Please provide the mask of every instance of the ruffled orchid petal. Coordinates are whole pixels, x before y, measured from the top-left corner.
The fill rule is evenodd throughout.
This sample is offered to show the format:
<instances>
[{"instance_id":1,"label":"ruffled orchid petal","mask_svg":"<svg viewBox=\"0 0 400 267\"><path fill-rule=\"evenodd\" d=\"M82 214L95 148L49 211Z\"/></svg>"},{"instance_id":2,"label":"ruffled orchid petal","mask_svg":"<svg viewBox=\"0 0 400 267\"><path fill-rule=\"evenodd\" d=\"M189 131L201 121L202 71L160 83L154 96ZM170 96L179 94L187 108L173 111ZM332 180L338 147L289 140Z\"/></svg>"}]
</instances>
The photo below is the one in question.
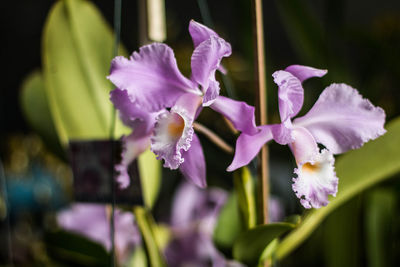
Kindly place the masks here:
<instances>
[{"instance_id":1,"label":"ruffled orchid petal","mask_svg":"<svg viewBox=\"0 0 400 267\"><path fill-rule=\"evenodd\" d=\"M284 70L290 73L296 77L302 82L310 78L315 77L323 77L327 72L327 70L313 68L313 67L306 66L300 65L292 65L288 67Z\"/></svg>"},{"instance_id":2,"label":"ruffled orchid petal","mask_svg":"<svg viewBox=\"0 0 400 267\"><path fill-rule=\"evenodd\" d=\"M236 143L235 154L232 163L228 166L227 171L233 171L250 163L250 162L259 152L264 144L272 139L273 137L270 125L264 125L258 127L260 131L253 135L249 135L242 133L238 138Z\"/></svg>"},{"instance_id":3,"label":"ruffled orchid petal","mask_svg":"<svg viewBox=\"0 0 400 267\"><path fill-rule=\"evenodd\" d=\"M218 68L223 57L228 57L231 53L231 45L221 38L214 36L210 36L210 38L204 41L197 46L194 51L191 58L192 78L196 83L202 86L203 93L208 96L204 102L206 105L210 105L215 98L219 93L220 88L218 83L215 79L215 72Z\"/></svg>"},{"instance_id":4,"label":"ruffled orchid petal","mask_svg":"<svg viewBox=\"0 0 400 267\"><path fill-rule=\"evenodd\" d=\"M292 143L294 141L293 132L292 128L293 128L292 124L290 119L287 119L287 120L279 124L277 124L271 125L271 129L273 137L273 138L278 144L285 145Z\"/></svg>"},{"instance_id":5,"label":"ruffled orchid petal","mask_svg":"<svg viewBox=\"0 0 400 267\"><path fill-rule=\"evenodd\" d=\"M178 69L174 54L171 48L164 44L155 43L153 44L141 47L139 53L134 52L131 57L127 59L121 56L114 58L111 64L110 74L108 77L118 88L127 90L130 100L145 110L151 112L159 111L164 108L173 106L178 98L184 93L192 91L195 87L192 82L183 76Z\"/></svg>"},{"instance_id":6,"label":"ruffled orchid petal","mask_svg":"<svg viewBox=\"0 0 400 267\"><path fill-rule=\"evenodd\" d=\"M294 141L288 145L290 147L298 165L300 165L309 162L313 163L315 158L319 153L319 149L317 143L314 138L308 130L302 127L297 127L293 129L292 133Z\"/></svg>"},{"instance_id":7,"label":"ruffled orchid petal","mask_svg":"<svg viewBox=\"0 0 400 267\"><path fill-rule=\"evenodd\" d=\"M191 20L189 26L189 32L192 38L195 49L198 45L207 40L212 36L220 37L219 36L216 32L215 32L209 28L204 25L197 22L193 20ZM221 65L217 68L221 73L226 74L227 72L226 68L223 68L225 67Z\"/></svg>"},{"instance_id":8,"label":"ruffled orchid petal","mask_svg":"<svg viewBox=\"0 0 400 267\"><path fill-rule=\"evenodd\" d=\"M319 208L327 205L329 201L328 198L329 195L336 196L338 185L338 179L334 170L334 157L328 150L324 149L315 158L314 164L308 163L301 165L295 170L297 177L293 178L293 182L292 188L296 195L300 200L301 204L306 208Z\"/></svg>"},{"instance_id":9,"label":"ruffled orchid petal","mask_svg":"<svg viewBox=\"0 0 400 267\"><path fill-rule=\"evenodd\" d=\"M210 107L214 110L220 113L231 122L236 129L240 131L249 135L254 135L259 131L255 124L255 108L245 103L245 102L233 100L229 98L221 96L218 96Z\"/></svg>"},{"instance_id":10,"label":"ruffled orchid petal","mask_svg":"<svg viewBox=\"0 0 400 267\"><path fill-rule=\"evenodd\" d=\"M193 132L192 122L187 120L177 113L166 111L159 115L154 131L154 135L151 139L151 150L157 155L157 159L164 159L165 162L163 166L172 169L177 169L180 164L184 162L184 158L182 156L181 150L187 151L190 147L190 144L192 140Z\"/></svg>"},{"instance_id":11,"label":"ruffled orchid petal","mask_svg":"<svg viewBox=\"0 0 400 267\"><path fill-rule=\"evenodd\" d=\"M156 117L158 116L158 112L152 112L154 113L147 112L142 109L135 104L130 101L127 90L122 90L118 88L110 92L110 99L114 106L119 112L120 117L123 123L136 131L135 136L143 135L147 135L153 130L155 122Z\"/></svg>"},{"instance_id":12,"label":"ruffled orchid petal","mask_svg":"<svg viewBox=\"0 0 400 267\"><path fill-rule=\"evenodd\" d=\"M192 126L197 110L201 103L201 97L188 93L183 95L177 100L176 105L171 108L171 111L164 111L158 116L156 125L154 129L154 133L151 139L151 149L158 157L156 158L165 160L164 167L167 167L171 169L177 169L184 161L181 150L187 151L190 147L194 131Z\"/></svg>"},{"instance_id":13,"label":"ruffled orchid petal","mask_svg":"<svg viewBox=\"0 0 400 267\"><path fill-rule=\"evenodd\" d=\"M217 33L216 33L212 30L204 25L197 22L193 20L191 20L189 24L189 32L192 38L195 49L198 45L207 40L212 36L214 36L219 37Z\"/></svg>"},{"instance_id":14,"label":"ruffled orchid petal","mask_svg":"<svg viewBox=\"0 0 400 267\"><path fill-rule=\"evenodd\" d=\"M297 115L301 108L303 104L304 98L304 91L300 80L290 73L289 72L280 70L273 73L274 82L278 85L279 110L281 119L282 122L286 121L291 118Z\"/></svg>"},{"instance_id":15,"label":"ruffled orchid petal","mask_svg":"<svg viewBox=\"0 0 400 267\"><path fill-rule=\"evenodd\" d=\"M360 147L366 142L378 137L386 132L384 128L385 116L385 112L379 107L373 106L369 100L365 99L359 94L357 90L345 84L332 84L323 91L317 101L309 112L305 116L295 119L293 124L306 128L313 135L317 142L322 144L334 154L343 153L350 149L355 149Z\"/></svg>"},{"instance_id":16,"label":"ruffled orchid petal","mask_svg":"<svg viewBox=\"0 0 400 267\"><path fill-rule=\"evenodd\" d=\"M140 135L135 132L127 136L122 138L122 145L121 162L115 166L115 170L119 173L116 179L121 189L123 189L128 187L130 183L130 178L128 172L128 168L131 163L142 153L150 146L150 140L151 132L147 135Z\"/></svg>"},{"instance_id":17,"label":"ruffled orchid petal","mask_svg":"<svg viewBox=\"0 0 400 267\"><path fill-rule=\"evenodd\" d=\"M196 134L193 134L191 144L191 149L182 152L182 157L184 158L184 162L180 166L179 168L182 173L184 177L197 186L204 189L207 185L206 176L206 167L204 155L202 147L199 139Z\"/></svg>"}]
</instances>

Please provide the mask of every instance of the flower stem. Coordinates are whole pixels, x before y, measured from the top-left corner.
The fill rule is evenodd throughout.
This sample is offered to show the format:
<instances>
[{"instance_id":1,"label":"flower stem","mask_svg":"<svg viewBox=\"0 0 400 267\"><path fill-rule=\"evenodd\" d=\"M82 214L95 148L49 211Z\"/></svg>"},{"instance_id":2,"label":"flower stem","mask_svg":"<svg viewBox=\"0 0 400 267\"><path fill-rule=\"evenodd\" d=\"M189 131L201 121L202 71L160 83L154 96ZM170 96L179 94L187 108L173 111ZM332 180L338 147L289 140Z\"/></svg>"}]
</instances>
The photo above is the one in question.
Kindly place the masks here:
<instances>
[{"instance_id":1,"label":"flower stem","mask_svg":"<svg viewBox=\"0 0 400 267\"><path fill-rule=\"evenodd\" d=\"M256 115L257 117L257 125L265 125L267 122L266 86L265 75L265 65L264 46L263 25L262 4L262 0L252 0L253 20L253 33L255 50L254 48L256 83L256 92L257 98L256 103L257 111ZM268 215L269 185L268 150L266 145L261 150L260 161L258 190L259 206L259 213L258 220L260 224L267 224L269 220Z\"/></svg>"},{"instance_id":2,"label":"flower stem","mask_svg":"<svg viewBox=\"0 0 400 267\"><path fill-rule=\"evenodd\" d=\"M229 154L233 154L233 148L228 144L225 141L212 131L203 125L195 122L193 123L193 127L196 131L201 133L211 140L211 141L224 151Z\"/></svg>"}]
</instances>

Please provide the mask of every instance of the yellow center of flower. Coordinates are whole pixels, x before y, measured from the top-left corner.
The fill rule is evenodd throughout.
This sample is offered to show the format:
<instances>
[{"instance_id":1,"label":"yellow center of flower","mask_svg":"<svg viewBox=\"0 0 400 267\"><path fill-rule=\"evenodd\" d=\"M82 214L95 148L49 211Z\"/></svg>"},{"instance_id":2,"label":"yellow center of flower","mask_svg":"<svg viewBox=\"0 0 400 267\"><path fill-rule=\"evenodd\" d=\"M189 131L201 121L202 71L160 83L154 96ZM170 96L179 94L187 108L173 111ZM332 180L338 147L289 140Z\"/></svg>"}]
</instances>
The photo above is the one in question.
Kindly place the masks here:
<instances>
[{"instance_id":1,"label":"yellow center of flower","mask_svg":"<svg viewBox=\"0 0 400 267\"><path fill-rule=\"evenodd\" d=\"M309 172L315 172L319 170L320 169L320 165L318 163L314 164L309 163L305 163L302 167L302 171Z\"/></svg>"},{"instance_id":2,"label":"yellow center of flower","mask_svg":"<svg viewBox=\"0 0 400 267\"><path fill-rule=\"evenodd\" d=\"M168 132L170 135L171 136L177 138L181 136L183 132L185 124L183 118L180 116L176 114L176 116L174 116L172 121L168 124Z\"/></svg>"}]
</instances>

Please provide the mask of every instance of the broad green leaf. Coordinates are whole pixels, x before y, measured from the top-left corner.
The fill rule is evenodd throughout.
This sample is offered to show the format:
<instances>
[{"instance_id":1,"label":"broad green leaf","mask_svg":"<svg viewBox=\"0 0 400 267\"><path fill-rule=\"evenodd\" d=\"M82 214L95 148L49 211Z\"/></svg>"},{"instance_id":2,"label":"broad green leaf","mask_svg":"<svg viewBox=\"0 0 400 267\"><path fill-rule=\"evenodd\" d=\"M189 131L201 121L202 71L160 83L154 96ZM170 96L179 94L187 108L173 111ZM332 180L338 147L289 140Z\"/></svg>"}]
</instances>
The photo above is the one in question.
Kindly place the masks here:
<instances>
[{"instance_id":1,"label":"broad green leaf","mask_svg":"<svg viewBox=\"0 0 400 267\"><path fill-rule=\"evenodd\" d=\"M44 82L42 74L38 69L27 76L22 85L20 97L20 103L24 116L32 127L43 139L50 147L60 154L62 150L59 141L55 127L50 112L46 95Z\"/></svg>"},{"instance_id":2,"label":"broad green leaf","mask_svg":"<svg viewBox=\"0 0 400 267\"><path fill-rule=\"evenodd\" d=\"M389 189L384 189L380 188L373 191L367 195L367 204L365 208L366 227L365 231L366 235L366 242L368 266L372 267L389 266L391 265L391 259L393 248L393 243L389 241L393 239L394 232L393 227L388 227L396 224L393 211L397 210L396 205L397 199L395 190Z\"/></svg>"},{"instance_id":3,"label":"broad green leaf","mask_svg":"<svg viewBox=\"0 0 400 267\"><path fill-rule=\"evenodd\" d=\"M140 174L142 189L145 205L151 209L156 201L159 191L161 183L161 161L157 160L155 154L148 149L143 153L139 156L138 161L139 170Z\"/></svg>"},{"instance_id":4,"label":"broad green leaf","mask_svg":"<svg viewBox=\"0 0 400 267\"><path fill-rule=\"evenodd\" d=\"M113 115L112 106L109 100L109 92L113 87L106 77L109 73L110 63L113 56L113 36L111 30L95 6L87 0L63 0L55 3L52 8L45 24L43 38L43 54L44 74L48 99L51 112L59 137L64 145L71 139L102 139L109 138L111 125L111 119ZM117 119L116 135L119 136L123 131L121 124Z\"/></svg>"},{"instance_id":5,"label":"broad green leaf","mask_svg":"<svg viewBox=\"0 0 400 267\"><path fill-rule=\"evenodd\" d=\"M362 225L361 200L359 196L346 203L331 213L331 214L321 226L322 228L322 237L323 239L322 250L324 257L324 266L329 267L356 266L361 266L362 251L359 245L362 233L360 225Z\"/></svg>"},{"instance_id":6,"label":"broad green leaf","mask_svg":"<svg viewBox=\"0 0 400 267\"><path fill-rule=\"evenodd\" d=\"M134 251L132 257L131 257L126 265L128 267L147 267L148 265L148 263L145 250L142 246L137 246Z\"/></svg>"},{"instance_id":7,"label":"broad green leaf","mask_svg":"<svg viewBox=\"0 0 400 267\"><path fill-rule=\"evenodd\" d=\"M152 267L166 266L165 261L156 237L156 233L157 233L155 229L156 225L153 219L148 211L142 207L134 207L134 214L142 236L145 245L146 251L148 257L148 261Z\"/></svg>"},{"instance_id":8,"label":"broad green leaf","mask_svg":"<svg viewBox=\"0 0 400 267\"><path fill-rule=\"evenodd\" d=\"M72 266L110 266L111 262L110 256L107 252L103 246L84 237L80 235L69 232L61 231L53 232L45 234L46 245L50 255L54 258L58 259L71 265Z\"/></svg>"},{"instance_id":9,"label":"broad green leaf","mask_svg":"<svg viewBox=\"0 0 400 267\"><path fill-rule=\"evenodd\" d=\"M236 190L238 198L238 202L239 206L243 219L246 229L249 229L255 226L257 221L255 196L253 179L249 170L247 167L242 167L239 171L235 172L234 177L235 190Z\"/></svg>"},{"instance_id":10,"label":"broad green leaf","mask_svg":"<svg viewBox=\"0 0 400 267\"><path fill-rule=\"evenodd\" d=\"M318 226L332 211L356 195L382 181L388 179L400 171L400 117L389 123L386 128L388 132L381 137L364 145L361 149L351 151L339 158L336 163L336 172L339 179L339 186L337 196L331 199L330 203L325 207L318 209L314 209L307 213L302 223L281 242L276 252L279 259L283 258L300 245Z\"/></svg>"},{"instance_id":11,"label":"broad green leaf","mask_svg":"<svg viewBox=\"0 0 400 267\"><path fill-rule=\"evenodd\" d=\"M272 241L284 233L294 228L294 224L284 223L272 223L274 224L261 225L246 231L240 234L234 243L233 250L233 258L250 266L257 265L258 261L264 250Z\"/></svg>"},{"instance_id":12,"label":"broad green leaf","mask_svg":"<svg viewBox=\"0 0 400 267\"><path fill-rule=\"evenodd\" d=\"M221 251L231 259L232 248L235 240L244 229L240 215L238 204L238 200L237 196L235 192L230 194L230 195L219 216L213 235L213 239L215 244L218 248Z\"/></svg>"}]
</instances>

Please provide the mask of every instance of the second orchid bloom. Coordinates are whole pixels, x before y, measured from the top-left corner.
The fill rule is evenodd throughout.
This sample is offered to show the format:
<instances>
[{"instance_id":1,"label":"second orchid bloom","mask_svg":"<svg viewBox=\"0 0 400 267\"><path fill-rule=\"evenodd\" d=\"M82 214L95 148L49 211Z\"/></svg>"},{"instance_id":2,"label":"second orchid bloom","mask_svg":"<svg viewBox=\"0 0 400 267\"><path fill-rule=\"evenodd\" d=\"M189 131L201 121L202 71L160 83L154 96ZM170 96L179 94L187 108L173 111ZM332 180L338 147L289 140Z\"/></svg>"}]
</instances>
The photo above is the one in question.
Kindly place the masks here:
<instances>
[{"instance_id":1,"label":"second orchid bloom","mask_svg":"<svg viewBox=\"0 0 400 267\"><path fill-rule=\"evenodd\" d=\"M130 58L116 57L112 62L109 78L117 88L111 92L111 100L120 114L120 119L134 131L124 139L124 149L121 162L116 168L120 174L118 180L123 188L129 184L127 169L130 162L149 147L159 158L164 160L164 166L173 169L180 169L183 175L199 187L206 187L206 176L204 155L199 139L194 132L192 125L203 108L208 106L226 117L241 134L237 141L234 159L227 171L231 171L246 165L256 156L263 145L272 139L280 144L289 146L296 160L297 166L293 180L293 190L305 208L318 208L328 204L328 195L336 195L338 182L334 169L334 155L361 147L364 143L385 133L383 126L385 121L385 112L380 108L374 106L354 89L346 84L333 84L326 88L310 111L302 117L292 120L299 112L303 104L304 96L302 81L312 77L322 77L327 71L299 65L294 65L273 74L274 80L278 87L280 124L255 126L254 107L219 95L220 87L215 78L215 71L225 71L220 64L221 60L231 54L231 46L210 29L192 20L188 28L194 44L194 49L191 59L192 74L190 79L183 76L178 69L172 49L165 44L157 43L141 47L139 52L134 52ZM317 143L324 145L324 149L320 150Z\"/></svg>"}]
</instances>

